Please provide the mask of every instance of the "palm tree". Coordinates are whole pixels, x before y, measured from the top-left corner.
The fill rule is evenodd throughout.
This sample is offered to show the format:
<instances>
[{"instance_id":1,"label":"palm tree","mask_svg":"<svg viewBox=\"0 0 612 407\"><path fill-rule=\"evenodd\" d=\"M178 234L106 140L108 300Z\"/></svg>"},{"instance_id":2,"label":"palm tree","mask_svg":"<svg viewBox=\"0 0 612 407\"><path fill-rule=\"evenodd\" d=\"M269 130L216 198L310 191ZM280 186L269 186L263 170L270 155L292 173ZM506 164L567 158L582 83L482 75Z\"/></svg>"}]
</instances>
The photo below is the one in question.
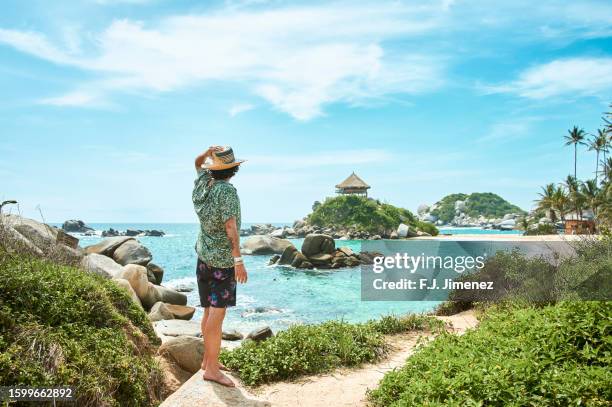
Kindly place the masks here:
<instances>
[{"instance_id":1,"label":"palm tree","mask_svg":"<svg viewBox=\"0 0 612 407\"><path fill-rule=\"evenodd\" d=\"M539 193L540 198L536 201L538 205L537 208L546 212L549 218L554 222L556 221L555 204L554 196L557 190L556 186L552 182L543 187L542 188L542 192Z\"/></svg>"},{"instance_id":2,"label":"palm tree","mask_svg":"<svg viewBox=\"0 0 612 407\"><path fill-rule=\"evenodd\" d=\"M582 206L584 202L584 198L580 192L580 186L581 182L574 177L575 176L568 175L565 182L565 186L568 192L569 200L573 209L575 209L576 215L578 219L582 219Z\"/></svg>"},{"instance_id":3,"label":"palm tree","mask_svg":"<svg viewBox=\"0 0 612 407\"><path fill-rule=\"evenodd\" d=\"M569 197L563 188L559 186L553 195L553 207L559 214L560 220L563 221L565 220L565 215L570 207L570 201Z\"/></svg>"},{"instance_id":4,"label":"palm tree","mask_svg":"<svg viewBox=\"0 0 612 407\"><path fill-rule=\"evenodd\" d=\"M607 149L608 141L608 136L606 131L602 129L598 129L598 135L592 135L592 139L588 141L588 151L596 151L596 160L595 183L597 184L599 168L599 163L600 165L599 158L600 152L604 152L604 155Z\"/></svg>"},{"instance_id":5,"label":"palm tree","mask_svg":"<svg viewBox=\"0 0 612 407\"><path fill-rule=\"evenodd\" d=\"M575 150L574 159L574 178L577 178L577 145L579 144L584 145L585 133L583 129L579 129L576 125L570 130L568 130L568 134L564 138L566 142L565 144L566 146L573 145Z\"/></svg>"},{"instance_id":6,"label":"palm tree","mask_svg":"<svg viewBox=\"0 0 612 407\"><path fill-rule=\"evenodd\" d=\"M597 214L597 209L599 205L598 196L599 198L599 189L595 180L588 180L581 185L581 194L584 200L588 207L592 210L594 214Z\"/></svg>"}]
</instances>

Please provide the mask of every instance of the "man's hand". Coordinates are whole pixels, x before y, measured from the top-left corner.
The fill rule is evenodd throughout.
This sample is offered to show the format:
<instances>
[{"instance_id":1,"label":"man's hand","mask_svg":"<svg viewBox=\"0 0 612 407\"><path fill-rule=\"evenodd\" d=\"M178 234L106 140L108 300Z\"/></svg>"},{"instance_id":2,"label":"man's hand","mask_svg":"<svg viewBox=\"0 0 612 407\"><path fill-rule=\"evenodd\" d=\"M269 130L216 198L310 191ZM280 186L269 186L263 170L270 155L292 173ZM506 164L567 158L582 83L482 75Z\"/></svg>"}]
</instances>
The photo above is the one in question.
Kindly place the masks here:
<instances>
[{"instance_id":1,"label":"man's hand","mask_svg":"<svg viewBox=\"0 0 612 407\"><path fill-rule=\"evenodd\" d=\"M236 281L240 283L246 283L248 278L248 275L245 267L243 263L239 263L235 265L235 273Z\"/></svg>"},{"instance_id":2,"label":"man's hand","mask_svg":"<svg viewBox=\"0 0 612 407\"><path fill-rule=\"evenodd\" d=\"M214 151L215 152L222 151L224 147L220 146L212 145L214 146L210 146L207 150L196 157L195 164L196 169L199 169L201 166L206 160L206 159L211 157Z\"/></svg>"}]
</instances>

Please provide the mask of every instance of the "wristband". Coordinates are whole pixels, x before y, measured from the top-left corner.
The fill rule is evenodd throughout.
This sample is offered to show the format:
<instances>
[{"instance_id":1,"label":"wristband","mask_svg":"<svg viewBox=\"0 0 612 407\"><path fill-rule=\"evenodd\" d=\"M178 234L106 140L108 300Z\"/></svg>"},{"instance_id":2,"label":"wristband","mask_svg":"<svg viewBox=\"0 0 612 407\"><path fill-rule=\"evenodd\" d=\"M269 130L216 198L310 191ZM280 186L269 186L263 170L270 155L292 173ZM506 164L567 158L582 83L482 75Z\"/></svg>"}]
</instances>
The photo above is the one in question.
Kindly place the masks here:
<instances>
[{"instance_id":1,"label":"wristband","mask_svg":"<svg viewBox=\"0 0 612 407\"><path fill-rule=\"evenodd\" d=\"M243 262L243 258L241 257L234 257L234 263L237 264L242 264Z\"/></svg>"}]
</instances>

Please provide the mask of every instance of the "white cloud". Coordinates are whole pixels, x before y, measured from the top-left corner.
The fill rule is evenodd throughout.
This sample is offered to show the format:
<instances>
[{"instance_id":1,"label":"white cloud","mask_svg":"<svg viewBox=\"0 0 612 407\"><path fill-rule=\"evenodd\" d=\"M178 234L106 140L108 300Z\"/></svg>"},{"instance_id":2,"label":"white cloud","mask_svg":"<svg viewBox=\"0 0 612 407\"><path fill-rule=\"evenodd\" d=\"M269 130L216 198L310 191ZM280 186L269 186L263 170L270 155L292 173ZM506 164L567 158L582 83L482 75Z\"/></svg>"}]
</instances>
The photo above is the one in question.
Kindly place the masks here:
<instances>
[{"instance_id":1,"label":"white cloud","mask_svg":"<svg viewBox=\"0 0 612 407\"><path fill-rule=\"evenodd\" d=\"M95 92L83 90L75 90L77 91L70 92L60 96L40 99L38 102L41 104L62 107L68 106L83 107L102 107L109 106L109 103L103 99L100 95Z\"/></svg>"},{"instance_id":2,"label":"white cloud","mask_svg":"<svg viewBox=\"0 0 612 407\"><path fill-rule=\"evenodd\" d=\"M558 96L585 96L608 95L612 89L612 58L606 57L599 58L570 58L557 60L530 68L520 74L517 80L504 85L490 87L486 90L495 93L512 93L529 99L541 99Z\"/></svg>"},{"instance_id":3,"label":"white cloud","mask_svg":"<svg viewBox=\"0 0 612 407\"><path fill-rule=\"evenodd\" d=\"M255 106L251 104L247 103L240 103L232 106L230 108L228 112L231 117L235 117L237 115L248 111L254 109Z\"/></svg>"},{"instance_id":4,"label":"white cloud","mask_svg":"<svg viewBox=\"0 0 612 407\"><path fill-rule=\"evenodd\" d=\"M325 5L256 11L230 9L206 14L166 17L153 25L131 20L116 20L104 30L90 39L88 51L75 55L65 49L75 50L85 46L71 35L72 47L55 45L43 34L10 30L0 30L0 43L6 43L22 51L56 63L69 65L100 73L102 77L93 84L86 84L64 95L48 98L49 102L66 106L84 105L89 101L84 93L106 93L134 90L166 92L189 86L204 85L212 81L239 82L249 91L265 99L277 109L301 120L307 120L322 114L325 104L337 102L355 103L390 93L416 93L434 89L443 82L443 61L433 56L385 48L384 42L395 38L421 35L442 26L441 6L407 6L397 3L380 4L372 3L351 6ZM90 101L97 104L97 99L91 96Z\"/></svg>"}]
</instances>

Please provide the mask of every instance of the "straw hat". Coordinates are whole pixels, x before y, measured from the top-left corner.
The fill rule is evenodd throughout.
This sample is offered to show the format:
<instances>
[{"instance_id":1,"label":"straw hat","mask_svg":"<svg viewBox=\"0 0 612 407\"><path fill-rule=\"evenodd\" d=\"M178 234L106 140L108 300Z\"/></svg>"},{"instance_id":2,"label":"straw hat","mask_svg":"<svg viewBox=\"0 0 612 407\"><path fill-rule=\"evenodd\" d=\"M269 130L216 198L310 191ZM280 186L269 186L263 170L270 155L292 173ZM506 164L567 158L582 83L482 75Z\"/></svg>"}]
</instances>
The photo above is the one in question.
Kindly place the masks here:
<instances>
[{"instance_id":1,"label":"straw hat","mask_svg":"<svg viewBox=\"0 0 612 407\"><path fill-rule=\"evenodd\" d=\"M223 170L237 166L246 161L247 160L240 160L235 158L232 148L230 146L226 146L220 151L212 151L212 161L203 164L202 167L203 168L211 170Z\"/></svg>"}]
</instances>

